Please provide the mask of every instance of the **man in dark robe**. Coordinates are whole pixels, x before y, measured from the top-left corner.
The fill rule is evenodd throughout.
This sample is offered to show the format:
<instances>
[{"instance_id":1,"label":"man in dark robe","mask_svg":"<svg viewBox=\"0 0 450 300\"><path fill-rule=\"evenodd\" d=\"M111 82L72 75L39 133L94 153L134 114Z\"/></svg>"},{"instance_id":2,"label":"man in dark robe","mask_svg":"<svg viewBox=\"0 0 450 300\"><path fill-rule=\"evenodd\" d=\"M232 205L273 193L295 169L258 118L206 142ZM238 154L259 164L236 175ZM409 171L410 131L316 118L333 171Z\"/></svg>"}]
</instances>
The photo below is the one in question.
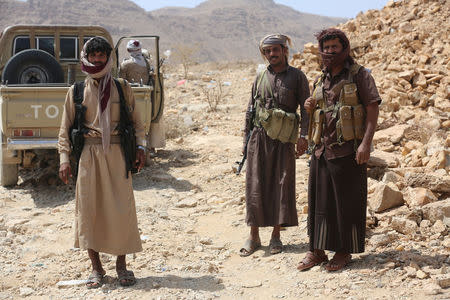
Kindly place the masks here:
<instances>
[{"instance_id":1,"label":"man in dark robe","mask_svg":"<svg viewBox=\"0 0 450 300\"><path fill-rule=\"evenodd\" d=\"M250 236L240 250L240 256L248 256L261 246L259 227L273 226L272 236L269 244L270 254L281 253L283 247L280 237L280 227L297 226L298 222L296 207L295 188L295 158L303 154L307 148L307 141L305 137L307 133L308 116L303 106L305 99L309 97L309 87L307 79L303 72L293 67L288 64L290 38L280 34L272 34L264 38L260 43L260 53L269 62L269 66L261 73L257 77L253 85L251 97L246 115L246 122L245 137L249 136L247 151L248 160L246 174L246 224L251 227ZM257 113L255 119L250 112L254 109L267 112L276 109L283 114L297 116L297 130L292 132L292 138L288 141L271 138L261 124ZM260 101L262 109L257 107L256 98ZM296 112L300 105L301 120ZM287 128L283 125L281 132ZM298 128L302 127L299 134ZM254 129L250 130L254 123ZM248 140L244 138L244 143Z\"/></svg>"},{"instance_id":2,"label":"man in dark robe","mask_svg":"<svg viewBox=\"0 0 450 300\"><path fill-rule=\"evenodd\" d=\"M313 96L307 99L305 103L306 110L310 113L323 101L324 120L320 142L314 145L310 167L310 171L308 191L308 230L310 250L298 267L299 270L306 270L325 262L327 271L335 271L343 268L351 261L351 253L360 253L364 251L367 198L367 169L366 164L369 159L372 140L376 127L381 99L370 71L356 64L350 56L350 43L344 32L331 28L322 31L317 36L319 48L323 63L322 75L315 82ZM346 140L342 138L344 117L341 118L342 99L352 92L355 99L364 112L365 120L361 120L361 139ZM324 250L330 250L335 252L334 257L329 262Z\"/></svg>"}]
</instances>

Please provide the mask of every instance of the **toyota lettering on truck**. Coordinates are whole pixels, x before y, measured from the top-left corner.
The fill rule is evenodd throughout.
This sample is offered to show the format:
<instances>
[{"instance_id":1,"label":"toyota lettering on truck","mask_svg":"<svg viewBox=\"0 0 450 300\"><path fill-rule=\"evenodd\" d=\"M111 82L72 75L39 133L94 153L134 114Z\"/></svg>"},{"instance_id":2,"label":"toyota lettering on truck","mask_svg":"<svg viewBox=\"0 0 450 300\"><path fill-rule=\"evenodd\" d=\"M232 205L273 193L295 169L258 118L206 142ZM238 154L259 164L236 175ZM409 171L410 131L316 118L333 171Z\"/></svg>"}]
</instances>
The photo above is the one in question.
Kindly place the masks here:
<instances>
[{"instance_id":1,"label":"toyota lettering on truck","mask_svg":"<svg viewBox=\"0 0 450 300\"><path fill-rule=\"evenodd\" d=\"M45 149L54 149L56 155L57 139L66 95L69 88L75 81L83 81L85 76L81 71L79 64L80 52L85 42L90 38L96 36L103 36L113 45L113 39L106 29L100 26L32 25L16 25L5 28L0 36L0 109L1 113L0 132L0 185L4 186L15 185L18 181L19 167L26 168L32 165L30 157L34 157L36 150ZM155 63L152 79L149 83L130 83L147 133L148 135L152 121L157 121L161 113L163 102L163 77L161 73L160 63ZM112 54L114 63L113 75L118 78L120 44L134 38L138 38L147 42L147 47L154 57L156 62L160 62L159 53L159 37L151 35L120 37Z\"/></svg>"}]
</instances>

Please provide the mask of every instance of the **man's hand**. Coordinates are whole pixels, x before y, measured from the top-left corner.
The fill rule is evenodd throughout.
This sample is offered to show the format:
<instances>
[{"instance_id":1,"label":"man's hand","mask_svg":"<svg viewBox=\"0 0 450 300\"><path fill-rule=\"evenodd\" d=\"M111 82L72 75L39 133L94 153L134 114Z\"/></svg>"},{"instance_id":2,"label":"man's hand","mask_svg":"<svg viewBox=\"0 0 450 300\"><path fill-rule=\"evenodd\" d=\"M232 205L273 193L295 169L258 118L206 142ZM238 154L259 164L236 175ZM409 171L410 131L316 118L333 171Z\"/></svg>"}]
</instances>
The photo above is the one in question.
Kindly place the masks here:
<instances>
[{"instance_id":1,"label":"man's hand","mask_svg":"<svg viewBox=\"0 0 450 300\"><path fill-rule=\"evenodd\" d=\"M145 161L145 151L143 149L139 149L139 147L136 152L136 166L138 170L138 172L144 167Z\"/></svg>"},{"instance_id":2,"label":"man's hand","mask_svg":"<svg viewBox=\"0 0 450 300\"><path fill-rule=\"evenodd\" d=\"M312 113L317 103L317 100L311 97L310 97L305 101L304 106L305 110L310 114Z\"/></svg>"},{"instance_id":3,"label":"man's hand","mask_svg":"<svg viewBox=\"0 0 450 300\"><path fill-rule=\"evenodd\" d=\"M367 163L370 157L370 146L366 145L365 143L361 143L357 150L356 155L356 160L357 164L362 164Z\"/></svg>"},{"instance_id":4,"label":"man's hand","mask_svg":"<svg viewBox=\"0 0 450 300\"><path fill-rule=\"evenodd\" d=\"M66 162L61 164L59 170L59 176L62 181L66 184L68 184L69 180L69 177L72 177L71 166L70 168L70 163Z\"/></svg>"},{"instance_id":5,"label":"man's hand","mask_svg":"<svg viewBox=\"0 0 450 300\"><path fill-rule=\"evenodd\" d=\"M302 155L304 154L308 147L308 143L306 139L304 137L300 137L297 142L296 147L296 158L298 158Z\"/></svg>"}]
</instances>

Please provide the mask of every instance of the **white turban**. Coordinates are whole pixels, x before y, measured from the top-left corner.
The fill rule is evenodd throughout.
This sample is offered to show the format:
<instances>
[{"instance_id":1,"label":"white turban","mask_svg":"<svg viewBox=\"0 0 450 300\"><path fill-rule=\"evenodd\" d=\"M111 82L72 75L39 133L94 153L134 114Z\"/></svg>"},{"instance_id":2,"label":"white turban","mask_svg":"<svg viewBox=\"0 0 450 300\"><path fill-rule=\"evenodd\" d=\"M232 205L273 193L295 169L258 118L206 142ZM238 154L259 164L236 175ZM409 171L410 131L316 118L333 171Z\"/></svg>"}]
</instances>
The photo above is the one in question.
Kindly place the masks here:
<instances>
[{"instance_id":1,"label":"white turban","mask_svg":"<svg viewBox=\"0 0 450 300\"><path fill-rule=\"evenodd\" d=\"M138 40L130 40L127 44L127 51L130 52L140 51L142 47L140 41Z\"/></svg>"}]
</instances>

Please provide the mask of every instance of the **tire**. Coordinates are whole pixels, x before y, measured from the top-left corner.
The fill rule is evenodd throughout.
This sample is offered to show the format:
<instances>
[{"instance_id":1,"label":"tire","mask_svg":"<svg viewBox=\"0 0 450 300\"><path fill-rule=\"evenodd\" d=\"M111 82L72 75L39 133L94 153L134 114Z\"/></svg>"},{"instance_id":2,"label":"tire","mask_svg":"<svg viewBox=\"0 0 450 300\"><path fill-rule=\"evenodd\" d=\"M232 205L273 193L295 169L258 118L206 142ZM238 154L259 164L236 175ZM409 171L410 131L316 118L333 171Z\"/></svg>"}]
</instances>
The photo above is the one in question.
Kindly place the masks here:
<instances>
[{"instance_id":1,"label":"tire","mask_svg":"<svg viewBox=\"0 0 450 300\"><path fill-rule=\"evenodd\" d=\"M17 184L18 180L18 165L16 164L1 164L0 167L0 185L3 186L12 186Z\"/></svg>"},{"instance_id":2,"label":"tire","mask_svg":"<svg viewBox=\"0 0 450 300\"><path fill-rule=\"evenodd\" d=\"M24 84L47 83L64 83L64 74L60 65L54 57L45 51L36 49L28 49L15 54L6 64L2 74L2 80L6 81L10 84Z\"/></svg>"},{"instance_id":3,"label":"tire","mask_svg":"<svg viewBox=\"0 0 450 300\"><path fill-rule=\"evenodd\" d=\"M3 136L0 132L0 138L1 136L0 143L0 186L9 186L16 185L18 181L18 165L16 164L4 164L3 161L3 147L5 147L2 142L1 140L3 139Z\"/></svg>"}]
</instances>

